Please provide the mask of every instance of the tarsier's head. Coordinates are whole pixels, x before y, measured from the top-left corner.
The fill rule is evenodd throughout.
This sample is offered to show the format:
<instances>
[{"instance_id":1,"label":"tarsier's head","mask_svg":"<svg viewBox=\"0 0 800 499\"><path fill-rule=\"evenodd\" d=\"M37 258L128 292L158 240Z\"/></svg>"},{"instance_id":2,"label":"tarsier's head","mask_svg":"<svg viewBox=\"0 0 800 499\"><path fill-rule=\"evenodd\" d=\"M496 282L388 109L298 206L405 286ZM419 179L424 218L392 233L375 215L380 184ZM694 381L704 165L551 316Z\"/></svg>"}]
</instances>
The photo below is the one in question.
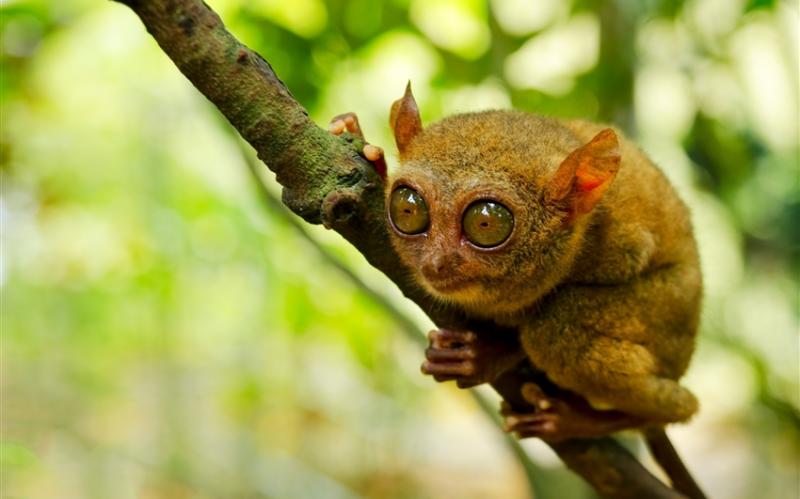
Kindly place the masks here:
<instances>
[{"instance_id":1,"label":"tarsier's head","mask_svg":"<svg viewBox=\"0 0 800 499\"><path fill-rule=\"evenodd\" d=\"M572 132L554 120L523 113L493 111L452 116L423 129L418 110L409 86L404 97L394 103L390 119L400 156L400 164L387 183L387 212L393 245L418 282L433 295L446 302L457 303L474 314L489 317L513 314L530 305L562 279L574 259L585 224L585 215L591 211L614 178L620 162L616 134L608 128L587 143L581 144Z\"/></svg>"}]
</instances>

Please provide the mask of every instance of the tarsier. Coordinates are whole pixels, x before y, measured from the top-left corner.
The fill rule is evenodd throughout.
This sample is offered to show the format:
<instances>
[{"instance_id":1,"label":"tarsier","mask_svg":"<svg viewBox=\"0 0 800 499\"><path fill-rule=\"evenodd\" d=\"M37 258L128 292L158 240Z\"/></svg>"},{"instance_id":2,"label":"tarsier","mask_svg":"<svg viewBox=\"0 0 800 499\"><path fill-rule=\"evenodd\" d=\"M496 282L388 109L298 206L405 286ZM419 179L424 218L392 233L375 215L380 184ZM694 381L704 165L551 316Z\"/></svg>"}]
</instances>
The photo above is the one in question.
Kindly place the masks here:
<instances>
[{"instance_id":1,"label":"tarsier","mask_svg":"<svg viewBox=\"0 0 800 499\"><path fill-rule=\"evenodd\" d=\"M387 213L393 246L420 286L442 303L460 308L469 316L518 330L519 338L494 338L480 331L432 330L422 371L440 381L455 380L461 388L492 381L526 357L570 396L551 398L537 384L524 384L522 396L537 410L517 413L507 404L502 408L506 429L520 437L538 437L549 441L598 436L629 428L645 429L688 420L698 409L696 398L676 381L685 373L694 348L701 297L701 278L695 241L686 208L660 170L635 146L614 129L583 121L548 118L516 111L489 111L451 116L424 128L410 88L393 106L390 120L399 152L400 166L387 178ZM361 134L354 114L333 118L330 131ZM385 168L381 149L368 144L362 153L383 172Z\"/></svg>"}]
</instances>

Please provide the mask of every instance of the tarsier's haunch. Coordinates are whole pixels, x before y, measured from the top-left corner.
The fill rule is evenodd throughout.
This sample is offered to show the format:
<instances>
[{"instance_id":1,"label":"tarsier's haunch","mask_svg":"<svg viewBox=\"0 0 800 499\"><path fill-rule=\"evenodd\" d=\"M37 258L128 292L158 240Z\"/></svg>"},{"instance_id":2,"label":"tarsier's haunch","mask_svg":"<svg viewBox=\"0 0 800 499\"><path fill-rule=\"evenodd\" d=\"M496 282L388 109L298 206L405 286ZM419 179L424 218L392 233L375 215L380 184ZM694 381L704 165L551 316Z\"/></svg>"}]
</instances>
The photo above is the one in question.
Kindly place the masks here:
<instances>
[{"instance_id":1,"label":"tarsier's haunch","mask_svg":"<svg viewBox=\"0 0 800 499\"><path fill-rule=\"evenodd\" d=\"M526 357L567 394L553 398L535 384L523 385L522 394L536 411L521 413L503 406L506 429L521 438L534 436L551 441L604 435L627 428L645 429L688 420L697 410L697 400L676 381L684 374L693 351L701 296L701 275L688 212L665 177L641 151L614 129L583 121L548 118L515 111L492 111L455 115L424 128L410 90L392 106L391 120L401 163L387 178L387 212L393 246L424 290L444 304L461 308L468 317L489 321L518 330L519 338L493 337L479 331L433 330L422 371L440 381L455 380L462 388L492 381ZM330 131L360 133L354 114L334 118ZM363 154L385 172L381 149L367 144Z\"/></svg>"}]
</instances>

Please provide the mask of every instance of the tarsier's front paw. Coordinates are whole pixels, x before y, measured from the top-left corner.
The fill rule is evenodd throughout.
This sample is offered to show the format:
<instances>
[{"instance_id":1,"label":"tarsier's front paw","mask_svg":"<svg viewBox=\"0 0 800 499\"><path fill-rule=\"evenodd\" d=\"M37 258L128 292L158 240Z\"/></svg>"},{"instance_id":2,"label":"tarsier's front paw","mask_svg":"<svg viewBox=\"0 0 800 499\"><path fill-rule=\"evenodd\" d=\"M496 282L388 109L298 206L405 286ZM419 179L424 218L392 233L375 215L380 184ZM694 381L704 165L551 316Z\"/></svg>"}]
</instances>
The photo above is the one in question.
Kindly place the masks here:
<instances>
[{"instance_id":1,"label":"tarsier's front paw","mask_svg":"<svg viewBox=\"0 0 800 499\"><path fill-rule=\"evenodd\" d=\"M432 375L438 382L455 380L460 388L466 388L493 381L502 373L525 357L515 338L496 338L489 340L481 337L474 332L445 329L440 329L429 332L429 347L425 350L426 360L420 368L424 374Z\"/></svg>"},{"instance_id":2,"label":"tarsier's front paw","mask_svg":"<svg viewBox=\"0 0 800 499\"><path fill-rule=\"evenodd\" d=\"M346 131L365 141L364 136L357 117L355 113L350 112L338 115L331 119L328 129L331 133L338 136ZM362 150L362 155L369 161L373 163L378 174L382 177L386 177L386 166L383 149L377 146L366 143Z\"/></svg>"},{"instance_id":3,"label":"tarsier's front paw","mask_svg":"<svg viewBox=\"0 0 800 499\"><path fill-rule=\"evenodd\" d=\"M534 408L530 412L515 412L506 401L502 403L500 412L504 419L504 431L516 434L517 438L537 437L549 442L557 442L574 438L590 438L603 436L623 429L639 427L643 421L619 411L602 411L594 409L583 399L573 394L567 393L558 397L548 397L537 384L527 383L522 386L522 396Z\"/></svg>"},{"instance_id":4,"label":"tarsier's front paw","mask_svg":"<svg viewBox=\"0 0 800 499\"><path fill-rule=\"evenodd\" d=\"M425 350L426 359L420 368L424 374L431 375L438 381L456 380L460 387L474 386L483 382L474 378L478 370L475 360L477 356L475 345L477 337L473 332L442 329L431 331L428 336L429 340L429 347Z\"/></svg>"}]
</instances>

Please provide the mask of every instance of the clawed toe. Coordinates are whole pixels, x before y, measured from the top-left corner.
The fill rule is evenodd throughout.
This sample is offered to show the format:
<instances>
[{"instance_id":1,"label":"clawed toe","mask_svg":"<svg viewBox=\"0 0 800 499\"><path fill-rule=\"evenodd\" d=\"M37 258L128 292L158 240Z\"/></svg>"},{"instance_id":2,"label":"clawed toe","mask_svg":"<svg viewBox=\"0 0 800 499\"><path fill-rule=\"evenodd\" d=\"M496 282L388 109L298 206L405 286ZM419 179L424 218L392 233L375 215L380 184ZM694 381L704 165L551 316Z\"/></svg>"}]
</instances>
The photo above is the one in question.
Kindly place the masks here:
<instances>
[{"instance_id":1,"label":"clawed toe","mask_svg":"<svg viewBox=\"0 0 800 499\"><path fill-rule=\"evenodd\" d=\"M507 415L504 420L504 430L507 432L513 432L517 433L526 432L543 432L549 430L551 431L555 429L557 417L553 414L534 412L536 413L519 413Z\"/></svg>"},{"instance_id":2,"label":"clawed toe","mask_svg":"<svg viewBox=\"0 0 800 499\"><path fill-rule=\"evenodd\" d=\"M438 363L427 360L422 363L421 370L424 374L432 375L439 380L438 378L454 379L463 376L472 376L475 372L475 364L469 361L453 362L444 362Z\"/></svg>"},{"instance_id":3,"label":"clawed toe","mask_svg":"<svg viewBox=\"0 0 800 499\"><path fill-rule=\"evenodd\" d=\"M329 132L335 135L340 135L345 131L346 127L344 120L333 120L329 123L328 130Z\"/></svg>"},{"instance_id":4,"label":"clawed toe","mask_svg":"<svg viewBox=\"0 0 800 499\"><path fill-rule=\"evenodd\" d=\"M363 149L363 154L366 159L373 162L377 161L383 158L384 154L383 149L379 147L370 144L366 144Z\"/></svg>"},{"instance_id":5,"label":"clawed toe","mask_svg":"<svg viewBox=\"0 0 800 499\"><path fill-rule=\"evenodd\" d=\"M562 438L559 427L559 415L552 413L539 411L528 413L515 413L507 411L500 411L504 414L503 429L508 433L514 433L518 439L537 437L546 440L559 440Z\"/></svg>"},{"instance_id":6,"label":"clawed toe","mask_svg":"<svg viewBox=\"0 0 800 499\"><path fill-rule=\"evenodd\" d=\"M528 402L540 411L545 411L549 410L553 407L553 403L551 400L537 384L533 383L525 383L522 388L522 395Z\"/></svg>"},{"instance_id":7,"label":"clawed toe","mask_svg":"<svg viewBox=\"0 0 800 499\"><path fill-rule=\"evenodd\" d=\"M444 348L428 347L425 352L425 355L428 360L432 362L449 362L474 359L476 356L475 350L469 347L453 348Z\"/></svg>"},{"instance_id":8,"label":"clawed toe","mask_svg":"<svg viewBox=\"0 0 800 499\"><path fill-rule=\"evenodd\" d=\"M344 113L331 119L328 130L335 135L341 135L345 130L363 139L363 136L357 116L353 113Z\"/></svg>"}]
</instances>

